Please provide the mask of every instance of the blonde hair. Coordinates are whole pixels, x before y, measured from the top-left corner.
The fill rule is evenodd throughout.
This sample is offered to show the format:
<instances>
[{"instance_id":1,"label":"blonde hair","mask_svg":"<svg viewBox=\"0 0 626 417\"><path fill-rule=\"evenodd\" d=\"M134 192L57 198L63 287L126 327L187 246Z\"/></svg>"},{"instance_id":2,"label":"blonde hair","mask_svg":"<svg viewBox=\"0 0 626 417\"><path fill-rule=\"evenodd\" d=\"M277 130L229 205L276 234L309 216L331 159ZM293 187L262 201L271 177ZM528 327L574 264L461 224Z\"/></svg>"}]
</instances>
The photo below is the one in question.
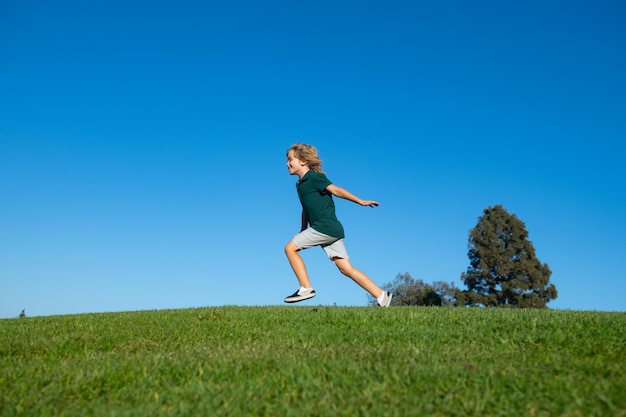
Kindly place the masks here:
<instances>
[{"instance_id":1,"label":"blonde hair","mask_svg":"<svg viewBox=\"0 0 626 417\"><path fill-rule=\"evenodd\" d=\"M293 151L295 157L302 161L307 163L308 167L316 172L323 174L322 167L322 162L315 147L307 144L294 144L288 149L287 154L291 151Z\"/></svg>"}]
</instances>

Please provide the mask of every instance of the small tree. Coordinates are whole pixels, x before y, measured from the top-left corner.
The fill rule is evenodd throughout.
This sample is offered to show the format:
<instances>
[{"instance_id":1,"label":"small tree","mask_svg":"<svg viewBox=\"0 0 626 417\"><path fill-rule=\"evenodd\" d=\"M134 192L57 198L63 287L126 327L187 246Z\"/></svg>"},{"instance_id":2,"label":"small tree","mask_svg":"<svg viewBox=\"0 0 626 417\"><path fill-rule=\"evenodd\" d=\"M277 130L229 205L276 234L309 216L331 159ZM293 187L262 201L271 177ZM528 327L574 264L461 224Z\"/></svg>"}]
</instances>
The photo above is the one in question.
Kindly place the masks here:
<instances>
[{"instance_id":1,"label":"small tree","mask_svg":"<svg viewBox=\"0 0 626 417\"><path fill-rule=\"evenodd\" d=\"M408 272L403 274L398 274L392 282L384 285L382 289L393 293L392 305L397 306L450 306L455 304L455 297L458 291L454 285L439 281L432 284L428 284L421 280L412 278ZM377 300L371 299L370 304L375 305Z\"/></svg>"},{"instance_id":2,"label":"small tree","mask_svg":"<svg viewBox=\"0 0 626 417\"><path fill-rule=\"evenodd\" d=\"M547 302L557 297L557 291L554 285L549 283L551 272L547 264L541 264L536 257L532 242L527 239L528 235L524 223L514 215L510 215L501 205L485 209L475 228L470 231L468 256L470 260L470 267L461 277L468 289L457 294L458 303L471 306L475 305L525 308L545 308Z\"/></svg>"},{"instance_id":3,"label":"small tree","mask_svg":"<svg viewBox=\"0 0 626 417\"><path fill-rule=\"evenodd\" d=\"M441 306L453 306L457 305L457 295L460 290L451 282L450 283L442 281L434 281L432 285L434 291L438 294L441 299Z\"/></svg>"}]
</instances>

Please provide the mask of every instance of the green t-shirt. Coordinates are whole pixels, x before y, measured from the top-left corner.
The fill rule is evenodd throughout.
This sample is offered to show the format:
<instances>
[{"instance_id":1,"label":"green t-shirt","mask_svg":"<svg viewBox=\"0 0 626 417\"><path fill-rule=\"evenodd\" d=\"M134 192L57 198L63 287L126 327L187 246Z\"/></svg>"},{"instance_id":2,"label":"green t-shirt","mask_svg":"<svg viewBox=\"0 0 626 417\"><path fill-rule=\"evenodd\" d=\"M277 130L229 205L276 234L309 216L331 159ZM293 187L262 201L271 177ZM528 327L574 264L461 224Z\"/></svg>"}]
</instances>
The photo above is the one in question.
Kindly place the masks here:
<instances>
[{"instance_id":1,"label":"green t-shirt","mask_svg":"<svg viewBox=\"0 0 626 417\"><path fill-rule=\"evenodd\" d=\"M336 216L334 202L331 194L326 189L331 183L325 175L311 170L309 170L296 184L297 192L304 211L308 218L310 227L321 233L338 238L344 238L344 231L343 227Z\"/></svg>"}]
</instances>

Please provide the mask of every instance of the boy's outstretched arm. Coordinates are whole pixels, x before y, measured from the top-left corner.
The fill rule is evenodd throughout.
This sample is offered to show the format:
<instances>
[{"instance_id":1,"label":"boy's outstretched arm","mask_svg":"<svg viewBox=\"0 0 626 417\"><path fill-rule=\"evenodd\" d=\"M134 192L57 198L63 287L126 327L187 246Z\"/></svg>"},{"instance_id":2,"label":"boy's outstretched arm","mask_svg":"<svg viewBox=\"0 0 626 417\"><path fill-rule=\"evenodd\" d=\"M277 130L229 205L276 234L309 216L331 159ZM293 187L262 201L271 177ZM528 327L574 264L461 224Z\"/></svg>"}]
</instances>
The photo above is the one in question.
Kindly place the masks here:
<instances>
[{"instance_id":1,"label":"boy's outstretched arm","mask_svg":"<svg viewBox=\"0 0 626 417\"><path fill-rule=\"evenodd\" d=\"M372 207L380 205L377 201L369 200L364 200L359 198L348 191L344 189L333 184L332 184L325 188L330 193L334 196L348 200L354 202L363 206L368 206Z\"/></svg>"}]
</instances>

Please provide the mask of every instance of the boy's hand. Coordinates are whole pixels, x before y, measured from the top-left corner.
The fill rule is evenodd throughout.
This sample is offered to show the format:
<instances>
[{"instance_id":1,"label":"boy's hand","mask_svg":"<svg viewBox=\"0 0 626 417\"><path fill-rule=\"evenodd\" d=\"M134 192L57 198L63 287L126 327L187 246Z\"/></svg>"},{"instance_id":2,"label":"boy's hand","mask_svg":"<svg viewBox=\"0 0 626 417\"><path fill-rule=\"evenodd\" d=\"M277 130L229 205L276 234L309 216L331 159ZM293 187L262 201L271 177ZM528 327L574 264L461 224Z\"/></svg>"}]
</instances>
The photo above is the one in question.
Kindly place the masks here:
<instances>
[{"instance_id":1,"label":"boy's hand","mask_svg":"<svg viewBox=\"0 0 626 417\"><path fill-rule=\"evenodd\" d=\"M375 207L379 206L379 203L377 201L369 200L363 200L359 203L363 206Z\"/></svg>"}]
</instances>

